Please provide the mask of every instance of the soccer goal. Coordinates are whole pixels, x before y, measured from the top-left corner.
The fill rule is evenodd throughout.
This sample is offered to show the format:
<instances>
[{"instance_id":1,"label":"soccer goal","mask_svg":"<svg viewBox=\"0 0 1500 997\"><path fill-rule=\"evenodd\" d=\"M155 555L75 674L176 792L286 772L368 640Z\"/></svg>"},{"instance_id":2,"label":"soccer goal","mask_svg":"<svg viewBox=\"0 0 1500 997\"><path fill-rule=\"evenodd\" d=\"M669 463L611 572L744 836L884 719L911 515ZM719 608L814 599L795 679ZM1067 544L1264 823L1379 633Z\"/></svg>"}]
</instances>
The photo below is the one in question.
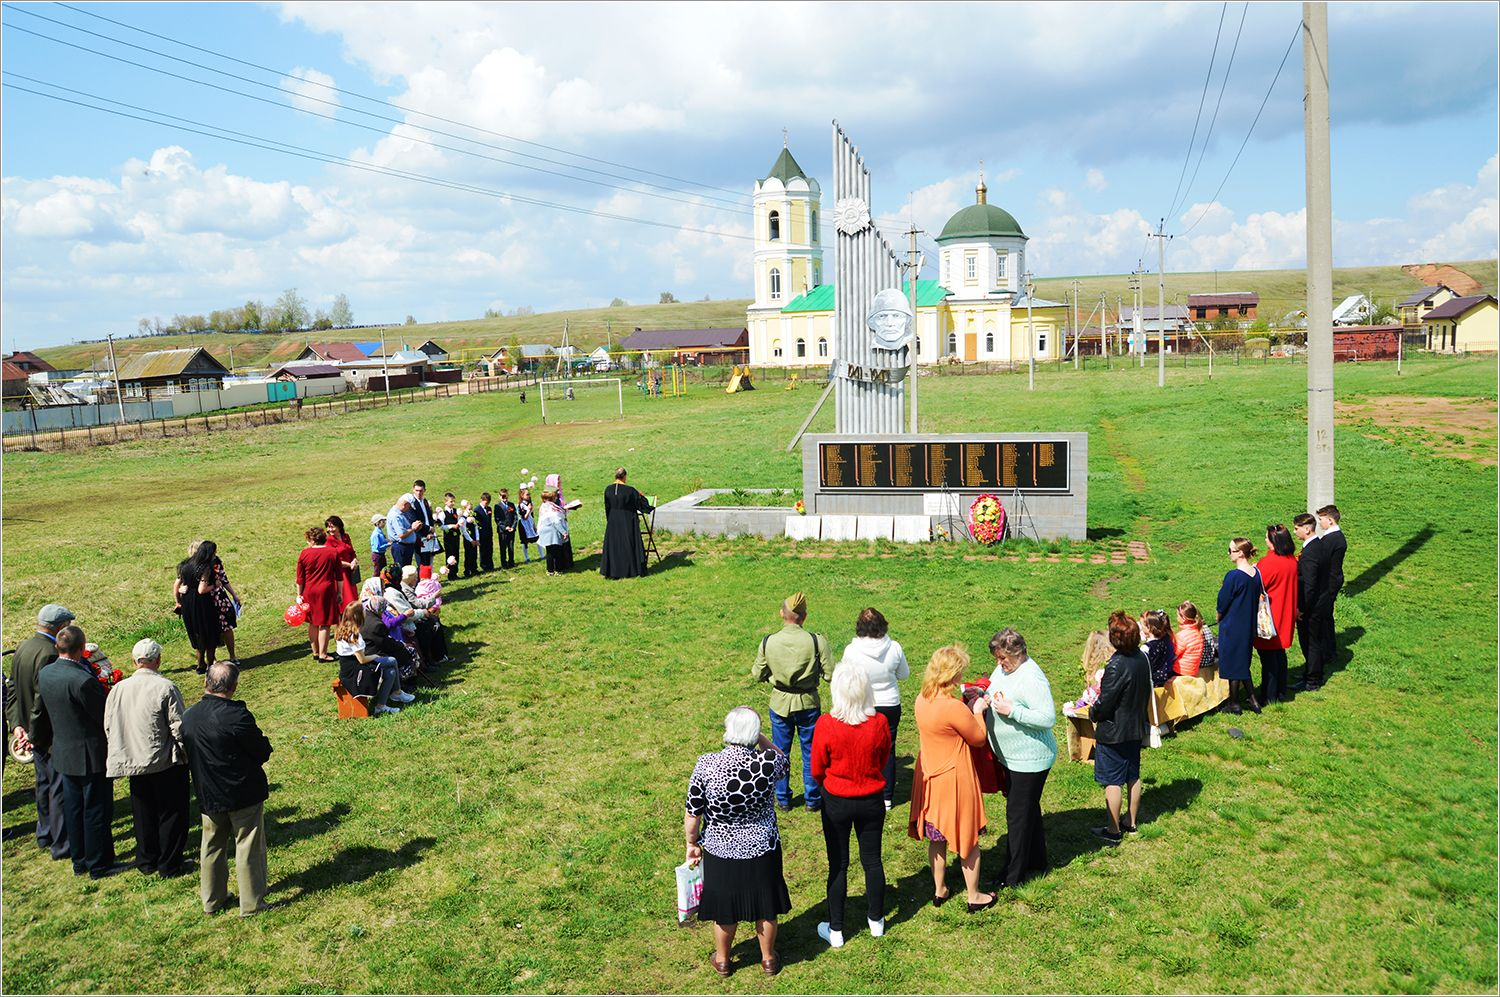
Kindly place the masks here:
<instances>
[{"instance_id":1,"label":"soccer goal","mask_svg":"<svg viewBox=\"0 0 1500 997\"><path fill-rule=\"evenodd\" d=\"M623 419L623 378L579 378L540 381L538 392L543 423L614 420Z\"/></svg>"}]
</instances>

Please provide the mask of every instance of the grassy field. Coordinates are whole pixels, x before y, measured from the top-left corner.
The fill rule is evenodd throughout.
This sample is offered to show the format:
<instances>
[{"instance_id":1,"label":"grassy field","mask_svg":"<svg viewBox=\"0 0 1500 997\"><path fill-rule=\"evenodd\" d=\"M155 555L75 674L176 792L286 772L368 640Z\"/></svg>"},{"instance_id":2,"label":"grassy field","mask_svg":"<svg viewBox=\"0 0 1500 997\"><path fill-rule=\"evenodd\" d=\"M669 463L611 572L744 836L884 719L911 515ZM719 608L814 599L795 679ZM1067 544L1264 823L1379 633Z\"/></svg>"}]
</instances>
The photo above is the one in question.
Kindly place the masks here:
<instances>
[{"instance_id":1,"label":"grassy field","mask_svg":"<svg viewBox=\"0 0 1500 997\"><path fill-rule=\"evenodd\" d=\"M566 323L570 342L588 351L640 328L743 327L749 298L716 301L585 309L531 315L386 327L388 345L407 343L414 347L432 338L451 352L500 348L514 337L523 343L560 343ZM293 360L309 341L379 339L379 327L298 334L287 337L245 334L200 334L116 340L117 357L135 353L202 345L222 362L246 368ZM1187 294L1211 291L1217 286L1226 291L1255 291L1261 295L1260 315L1274 321L1305 302L1305 270L1168 273L1166 283L1167 301L1185 302ZM1421 287L1420 283L1395 266L1334 269L1334 299L1357 293L1373 294L1377 301L1394 304ZM1093 275L1080 278L1081 320L1103 293L1111 317L1118 297L1131 301L1127 275ZM87 343L39 349L37 354L61 369L90 368L108 359L104 343ZM1496 289L1496 260L1455 263L1493 294ZM1073 277L1037 279L1037 296L1061 301L1071 289ZM1156 290L1155 277L1146 277L1147 303L1154 307Z\"/></svg>"},{"instance_id":2,"label":"grassy field","mask_svg":"<svg viewBox=\"0 0 1500 997\"><path fill-rule=\"evenodd\" d=\"M118 662L146 634L165 643L167 670L193 702L200 688L166 595L172 568L195 536L215 539L245 604L242 694L271 738L269 823L271 896L286 905L249 921L200 913L195 883L126 876L82 883L35 848L29 768L4 771L4 874L4 983L10 992L1103 992L1493 991L1496 986L1496 371L1492 359L1339 366L1338 497L1351 543L1337 621L1343 653L1327 688L1255 717L1206 716L1145 757L1144 827L1120 850L1101 850L1086 830L1103 816L1090 768L1059 760L1042 799L1052 868L981 917L931 906L924 847L903 833L916 733L909 719L899 731L898 805L887 824L888 928L883 940L859 931L836 953L817 940L826 871L819 821L799 809L781 819L793 911L781 926L782 975L765 979L742 930L736 976L722 983L707 966L709 929L674 925L671 870L681 859L682 798L695 757L716 748L727 708L767 701L747 670L784 594L806 591L813 626L842 648L863 605L880 607L918 669L936 647L959 640L980 660L992 631L1009 624L1025 633L1060 702L1078 695L1080 644L1112 609L1214 603L1226 539L1290 517L1304 501L1306 368L1263 364L1172 372L1164 392L1148 367L1044 374L1030 393L1024 376L935 378L924 384L925 431L1081 430L1090 433L1090 541L1051 545L1061 563L992 557L971 547L666 538L664 565L642 581L607 583L595 571L603 523L598 496L616 463L663 501L700 487L798 488L801 458L782 452L813 396L776 391L627 402L624 421L538 426L536 407L497 393L432 402L420 414L377 412L182 441L131 443L80 453L6 455L2 637L14 647L42 602L62 601ZM334 511L357 528L417 476L466 497L519 482L521 469L559 472L585 506L573 520L580 571L549 579L536 566L451 584L446 619L461 661L399 717L337 722L327 666L310 662L302 635L282 625L302 530ZM1150 560L1123 566L1071 560L1122 540L1145 540ZM983 862L992 873L1003 850L1003 806L991 799ZM131 850L129 802L117 786L116 848ZM1410 416L1425 405L1448 414L1431 432ZM864 892L857 868L849 877L855 918Z\"/></svg>"}]
</instances>

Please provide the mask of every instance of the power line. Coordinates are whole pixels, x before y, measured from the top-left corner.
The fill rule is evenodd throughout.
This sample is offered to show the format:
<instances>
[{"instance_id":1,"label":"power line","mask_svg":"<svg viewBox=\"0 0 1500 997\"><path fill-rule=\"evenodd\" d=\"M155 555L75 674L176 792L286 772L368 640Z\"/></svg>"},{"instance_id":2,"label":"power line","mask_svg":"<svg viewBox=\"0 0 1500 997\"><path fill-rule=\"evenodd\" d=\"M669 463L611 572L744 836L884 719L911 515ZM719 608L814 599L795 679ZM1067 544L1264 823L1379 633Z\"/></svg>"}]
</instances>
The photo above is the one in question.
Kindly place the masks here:
<instances>
[{"instance_id":1,"label":"power line","mask_svg":"<svg viewBox=\"0 0 1500 997\"><path fill-rule=\"evenodd\" d=\"M1188 228L1178 234L1185 236L1203 220L1209 209L1217 200L1240 158L1260 118L1285 65L1293 46L1303 29L1303 23L1299 20L1269 87L1239 149L1214 194L1205 204L1199 215Z\"/></svg>"},{"instance_id":2,"label":"power line","mask_svg":"<svg viewBox=\"0 0 1500 997\"><path fill-rule=\"evenodd\" d=\"M255 86L275 91L279 94L285 94L286 90L279 82L274 84L255 79L183 58L93 31L8 4L4 4L4 9L25 14L47 22L119 45L156 56ZM654 188L681 193L693 193L679 188L670 187L633 177L628 177L606 171L564 162L499 146L476 139L427 126L426 130L436 134L504 152L516 156L570 169L609 177ZM119 62L200 85L222 90L252 99L260 99L236 90L231 90L194 78L180 75L109 53L104 52L12 24L10 28L62 45ZM300 95L306 100L398 125L410 123L400 118L385 115L355 107L349 107L337 102L307 95ZM615 186L586 178L573 176L568 174L560 174L524 163L511 163L519 167L604 186ZM288 107L301 113L307 113L363 128L355 122L346 122L334 116L320 115L315 112L284 104L279 101L262 101L282 107ZM728 199L706 194L693 194L707 200L724 202ZM733 202L739 210L743 210L744 195L740 193L738 202ZM362 99L373 101L377 99L354 94ZM634 169L638 172L649 172L624 165L624 169ZM459 123L462 127L469 127L479 131L485 130ZM255 66L267 72L277 73L277 71ZM220 56L233 61L240 61L228 56ZM505 136L501 136L514 141L525 141ZM285 78L287 74L278 73L278 78ZM424 112L407 111L410 113L424 114ZM391 104L401 110L407 109ZM578 154L564 153L571 156Z\"/></svg>"},{"instance_id":3,"label":"power line","mask_svg":"<svg viewBox=\"0 0 1500 997\"><path fill-rule=\"evenodd\" d=\"M1202 92L1189 144L1174 192L1167 215L1171 215L1175 210L1183 179L1186 173L1188 163L1191 159L1197 131L1211 78L1227 5L1227 0L1221 6L1221 13L1211 57Z\"/></svg>"},{"instance_id":4,"label":"power line","mask_svg":"<svg viewBox=\"0 0 1500 997\"><path fill-rule=\"evenodd\" d=\"M742 192L658 172L580 153L503 133L402 105L389 100L326 84L317 84L339 94L393 107L400 111L467 128L485 134L588 161L630 170L679 183L743 196ZM57 6L155 38L281 77L289 75L281 71L161 34L66 3L58 2ZM81 31L85 29L67 25Z\"/></svg>"},{"instance_id":5,"label":"power line","mask_svg":"<svg viewBox=\"0 0 1500 997\"><path fill-rule=\"evenodd\" d=\"M194 78L52 37L18 25L11 25L12 30L19 31L73 48L162 75L283 109L383 135L392 134L385 129L354 121L344 120L335 115L299 107ZM500 158L472 150L449 145L410 135L401 135L403 140L504 165L510 165L562 178L675 202L746 215L753 214L749 209L710 204L700 200L688 200L670 195L573 175ZM406 124L400 120L354 109L359 113L401 125ZM322 101L318 98L307 98L318 102L338 106L335 102ZM458 136L451 136L463 141L474 141ZM272 87L282 93L286 93L278 87ZM443 136L451 133L437 132ZM253 84L257 81L244 80ZM705 195L691 195L699 198Z\"/></svg>"},{"instance_id":6,"label":"power line","mask_svg":"<svg viewBox=\"0 0 1500 997\"><path fill-rule=\"evenodd\" d=\"M1250 1L1246 0L1234 43L1230 55L1213 114L1190 179L1184 192L1182 206L1189 204L1191 192L1208 147L1221 105L1242 33Z\"/></svg>"},{"instance_id":7,"label":"power line","mask_svg":"<svg viewBox=\"0 0 1500 997\"><path fill-rule=\"evenodd\" d=\"M12 84L10 89L120 117L174 129L294 157L464 192L605 219L629 222L680 231L753 242L754 236L681 225L623 215L520 195L494 189L356 161L332 154L319 152L271 139L128 104L92 94L46 83L55 89L142 112L134 114ZM1 76L17 76L6 70Z\"/></svg>"}]
</instances>

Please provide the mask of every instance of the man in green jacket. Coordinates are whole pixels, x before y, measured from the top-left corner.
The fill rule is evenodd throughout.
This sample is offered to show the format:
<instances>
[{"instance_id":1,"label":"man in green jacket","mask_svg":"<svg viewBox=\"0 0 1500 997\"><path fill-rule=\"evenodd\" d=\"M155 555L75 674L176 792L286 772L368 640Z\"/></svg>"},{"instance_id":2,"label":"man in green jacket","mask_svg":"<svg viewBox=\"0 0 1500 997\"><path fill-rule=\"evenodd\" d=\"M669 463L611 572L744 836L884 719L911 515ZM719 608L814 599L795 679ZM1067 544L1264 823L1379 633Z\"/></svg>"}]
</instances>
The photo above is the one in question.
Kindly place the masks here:
<instances>
[{"instance_id":1,"label":"man in green jacket","mask_svg":"<svg viewBox=\"0 0 1500 997\"><path fill-rule=\"evenodd\" d=\"M74 614L58 604L47 604L39 611L36 632L19 646L14 655L11 677L15 694L9 704L6 719L11 735L29 745L41 708L38 686L41 669L57 659L56 635L60 629L74 621ZM63 783L52 767L50 753L32 746L37 813L36 834L38 845L58 860L71 857L63 812Z\"/></svg>"},{"instance_id":2,"label":"man in green jacket","mask_svg":"<svg viewBox=\"0 0 1500 997\"><path fill-rule=\"evenodd\" d=\"M751 676L754 681L772 683L769 708L772 742L778 750L789 754L794 732L800 742L803 760L804 801L809 812L822 809L821 790L811 775L811 745L815 724L820 714L819 681L828 681L831 665L828 638L802 629L808 610L805 596L799 591L781 604L782 629L762 639ZM777 781L775 788L778 809L784 811L792 809L788 775Z\"/></svg>"}]
</instances>

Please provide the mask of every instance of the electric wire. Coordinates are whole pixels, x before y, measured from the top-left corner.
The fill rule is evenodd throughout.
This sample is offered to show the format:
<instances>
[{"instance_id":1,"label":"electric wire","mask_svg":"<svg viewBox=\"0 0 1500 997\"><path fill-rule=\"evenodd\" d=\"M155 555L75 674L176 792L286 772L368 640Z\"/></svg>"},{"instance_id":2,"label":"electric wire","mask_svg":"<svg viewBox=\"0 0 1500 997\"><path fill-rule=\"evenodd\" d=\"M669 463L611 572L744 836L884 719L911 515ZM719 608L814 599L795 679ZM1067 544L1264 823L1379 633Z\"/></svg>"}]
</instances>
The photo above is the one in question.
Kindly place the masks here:
<instances>
[{"instance_id":1,"label":"electric wire","mask_svg":"<svg viewBox=\"0 0 1500 997\"><path fill-rule=\"evenodd\" d=\"M1208 69L1203 86L1198 109L1189 144L1174 192L1166 215L1170 216L1175 210L1183 179L1186 174L1188 164L1191 160L1198 127L1201 120L1201 115L1210 83L1227 7L1227 0L1221 4L1221 13Z\"/></svg>"},{"instance_id":2,"label":"electric wire","mask_svg":"<svg viewBox=\"0 0 1500 997\"><path fill-rule=\"evenodd\" d=\"M1295 30L1285 49L1280 63L1258 109L1234 158L1215 192L1204 205L1197 218L1180 235L1185 236L1193 230L1206 216L1211 206L1216 203L1219 196L1242 155L1278 81L1293 47L1303 28L1303 22L1299 19Z\"/></svg>"},{"instance_id":3,"label":"electric wire","mask_svg":"<svg viewBox=\"0 0 1500 997\"><path fill-rule=\"evenodd\" d=\"M1241 37L1250 1L1246 0L1242 10L1242 15L1228 61L1221 87L1205 138L1187 186L1184 190L1182 204L1176 207L1183 207L1190 203L1191 193L1209 144L1222 103Z\"/></svg>"},{"instance_id":4,"label":"electric wire","mask_svg":"<svg viewBox=\"0 0 1500 997\"><path fill-rule=\"evenodd\" d=\"M402 105L384 98L371 96L329 84L318 84L338 94L393 107L405 113L417 115L530 146L600 164L626 169L682 184L743 196L740 191L683 178L580 153L496 131ZM66 3L58 2L57 6L149 36L251 68L281 76L288 75L281 71L161 34Z\"/></svg>"}]
</instances>

